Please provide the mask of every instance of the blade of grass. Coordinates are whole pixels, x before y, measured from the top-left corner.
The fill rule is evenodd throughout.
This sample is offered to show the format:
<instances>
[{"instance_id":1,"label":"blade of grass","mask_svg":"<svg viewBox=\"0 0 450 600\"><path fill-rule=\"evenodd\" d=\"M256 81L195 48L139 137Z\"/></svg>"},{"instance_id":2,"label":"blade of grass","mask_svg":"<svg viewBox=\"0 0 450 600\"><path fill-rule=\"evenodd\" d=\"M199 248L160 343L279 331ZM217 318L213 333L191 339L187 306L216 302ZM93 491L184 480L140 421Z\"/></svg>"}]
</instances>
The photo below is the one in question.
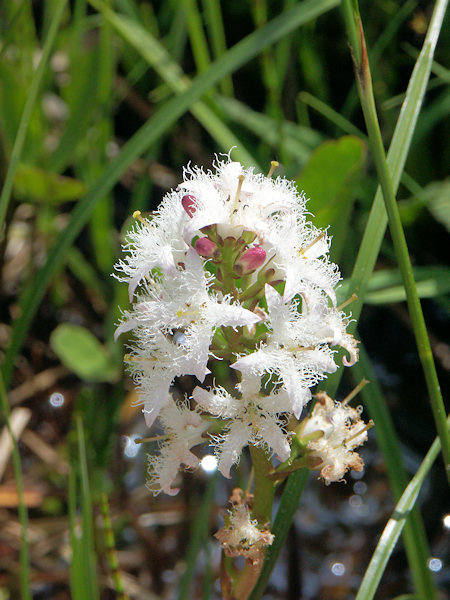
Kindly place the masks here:
<instances>
[{"instance_id":1,"label":"blade of grass","mask_svg":"<svg viewBox=\"0 0 450 600\"><path fill-rule=\"evenodd\" d=\"M210 65L211 61L208 46L204 32L201 16L199 12L196 0L181 0L186 13L189 37L194 58L198 73L205 71Z\"/></svg>"},{"instance_id":2,"label":"blade of grass","mask_svg":"<svg viewBox=\"0 0 450 600\"><path fill-rule=\"evenodd\" d=\"M28 535L28 512L24 500L24 491L22 473L21 460L17 443L10 425L10 411L2 374L0 372L0 404L4 419L12 441L12 453L14 476L17 488L18 502L18 512L21 529L20 558L20 575L19 573L21 596L22 600L31 600L30 579L30 565Z\"/></svg>"},{"instance_id":3,"label":"blade of grass","mask_svg":"<svg viewBox=\"0 0 450 600\"><path fill-rule=\"evenodd\" d=\"M209 37L212 48L214 58L216 59L225 54L227 49L221 8L220 3L213 0L203 0L204 15L207 28L209 33ZM222 79L220 86L222 93L227 96L234 97L233 84L231 76L227 76Z\"/></svg>"},{"instance_id":4,"label":"blade of grass","mask_svg":"<svg viewBox=\"0 0 450 600\"><path fill-rule=\"evenodd\" d=\"M0 197L0 231L2 228L10 199L13 186L15 172L21 156L25 141L28 127L38 94L41 82L49 61L50 55L58 30L68 0L61 0L56 9L44 44L40 61L32 79L24 107L16 137L14 143L8 168Z\"/></svg>"},{"instance_id":5,"label":"blade of grass","mask_svg":"<svg viewBox=\"0 0 450 600\"><path fill-rule=\"evenodd\" d=\"M323 140L321 134L312 129L284 120L281 126L274 118L251 109L245 104L235 99L218 96L216 100L217 105L224 111L227 117L248 130L268 145L277 149L283 136L283 145L290 158L295 158L296 169L298 172L299 161L301 165L308 160L312 152Z\"/></svg>"},{"instance_id":6,"label":"blade of grass","mask_svg":"<svg viewBox=\"0 0 450 600\"><path fill-rule=\"evenodd\" d=\"M92 504L89 482L85 440L83 424L80 415L76 419L80 468L81 490L81 509L82 521L81 544L82 559L84 567L84 573L87 580L87 591L88 595L86 599L98 600L99 596L97 580L96 557L94 547L94 530Z\"/></svg>"},{"instance_id":7,"label":"blade of grass","mask_svg":"<svg viewBox=\"0 0 450 600\"><path fill-rule=\"evenodd\" d=\"M35 314L50 280L65 259L66 253L89 218L97 202L108 193L131 163L165 133L172 124L208 89L223 77L251 59L265 46L273 43L306 22L333 8L338 4L338 0L310 0L294 6L290 11L272 20L265 28L251 34L239 42L222 57L213 63L209 69L197 77L189 88L182 94L172 99L154 114L123 147L121 151L106 169L103 175L73 210L69 223L60 235L49 253L45 265L40 269L22 297L20 303L21 314L15 321L10 344L5 354L3 369L5 384L10 380L16 356L20 349L31 321Z\"/></svg>"},{"instance_id":8,"label":"blade of grass","mask_svg":"<svg viewBox=\"0 0 450 600\"><path fill-rule=\"evenodd\" d=\"M129 600L129 597L124 588L122 575L119 564L115 543L114 531L113 531L109 508L108 497L106 493L102 493L101 498L101 510L103 519L105 543L106 544L108 565L111 572L111 576L114 583L114 592L115 590L117 600Z\"/></svg>"},{"instance_id":9,"label":"blade of grass","mask_svg":"<svg viewBox=\"0 0 450 600\"><path fill-rule=\"evenodd\" d=\"M395 196L395 192L386 158L374 100L370 70L362 25L357 6L350 7L350 0L343 0L349 7L346 16L347 28L354 30L360 35L359 48L354 57L355 71L361 103L369 138L369 142L382 190L389 221L390 230L406 293L408 306L421 362L424 373L432 410L437 430L440 438L447 476L450 482L450 433L447 427L445 409L423 314L417 291L406 241ZM430 26L438 36L448 1L438 1L435 6L439 9ZM359 55L360 59L355 58Z\"/></svg>"},{"instance_id":10,"label":"blade of grass","mask_svg":"<svg viewBox=\"0 0 450 600\"><path fill-rule=\"evenodd\" d=\"M355 364L351 371L355 384L359 383L363 378L370 381L370 385L365 386L360 393L364 402L364 406L375 423L375 431L377 442L384 459L387 469L389 482L395 501L399 500L408 482L408 477L402 461L402 456L393 423L381 389L377 381L364 346L360 345L360 353L359 362ZM436 591L431 573L427 565L427 560L430 555L423 522L418 508L414 507L408 516L403 532L403 539L412 578L414 582L414 586L420 598L426 598L430 600L436 598Z\"/></svg>"},{"instance_id":11,"label":"blade of grass","mask_svg":"<svg viewBox=\"0 0 450 600\"><path fill-rule=\"evenodd\" d=\"M314 96L308 92L301 92L298 97L300 101L310 106L336 125L339 129L351 135L354 135L362 139L367 139L365 135L352 123L338 112L336 111L327 104Z\"/></svg>"},{"instance_id":12,"label":"blade of grass","mask_svg":"<svg viewBox=\"0 0 450 600\"><path fill-rule=\"evenodd\" d=\"M396 507L381 536L365 574L357 595L355 600L371 600L375 594L388 561L411 512L414 506L421 488L426 477L440 451L440 439L436 438L418 470L416 474L411 480L401 497ZM430 596L422 596L427 599ZM449 421L447 420L447 428Z\"/></svg>"}]
</instances>

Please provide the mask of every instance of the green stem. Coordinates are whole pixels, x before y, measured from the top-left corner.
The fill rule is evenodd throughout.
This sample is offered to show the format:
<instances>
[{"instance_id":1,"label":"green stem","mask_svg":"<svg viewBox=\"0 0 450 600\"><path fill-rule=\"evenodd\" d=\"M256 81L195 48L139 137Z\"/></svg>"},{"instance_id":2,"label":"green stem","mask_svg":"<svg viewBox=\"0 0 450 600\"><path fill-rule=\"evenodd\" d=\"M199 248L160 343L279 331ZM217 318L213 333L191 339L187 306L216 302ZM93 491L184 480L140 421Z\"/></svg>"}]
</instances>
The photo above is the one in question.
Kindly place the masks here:
<instances>
[{"instance_id":1,"label":"green stem","mask_svg":"<svg viewBox=\"0 0 450 600\"><path fill-rule=\"evenodd\" d=\"M445 409L419 298L417 291L406 241L387 163L377 115L373 93L370 69L361 20L358 13L353 9L344 11L350 39L355 28L359 31L359 52L352 52L359 94L369 138L369 142L383 194L386 210L388 214L389 226L407 297L407 301L420 358L424 372L434 418L437 430L441 441L442 451L449 480L450 480L450 433L447 427ZM359 53L361 57L360 61L355 60ZM350 0L343 0L344 4L348 5Z\"/></svg>"},{"instance_id":2,"label":"green stem","mask_svg":"<svg viewBox=\"0 0 450 600\"><path fill-rule=\"evenodd\" d=\"M254 471L254 487L253 516L257 519L259 524L263 526L271 521L272 509L274 493L274 484L272 480L268 478L268 474L272 471L273 467L269 456L264 449L265 448L250 445L250 450Z\"/></svg>"}]
</instances>

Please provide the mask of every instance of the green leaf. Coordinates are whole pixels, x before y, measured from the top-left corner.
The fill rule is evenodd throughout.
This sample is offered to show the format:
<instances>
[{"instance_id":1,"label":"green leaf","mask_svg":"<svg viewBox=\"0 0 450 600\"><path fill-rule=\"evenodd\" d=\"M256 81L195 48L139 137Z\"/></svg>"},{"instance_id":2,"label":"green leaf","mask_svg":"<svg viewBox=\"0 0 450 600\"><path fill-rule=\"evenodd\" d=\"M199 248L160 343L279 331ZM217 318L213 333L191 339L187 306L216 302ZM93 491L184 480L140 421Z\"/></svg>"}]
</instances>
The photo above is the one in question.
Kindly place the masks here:
<instances>
[{"instance_id":1,"label":"green leaf","mask_svg":"<svg viewBox=\"0 0 450 600\"><path fill-rule=\"evenodd\" d=\"M365 164L366 148L363 141L353 136L345 136L336 141L327 141L320 145L311 156L308 162L296 180L298 188L304 190L309 199L308 208L315 216L315 224L322 229L332 223L331 232L333 236L333 260L336 260L344 246L348 228L352 207L355 197L355 186Z\"/></svg>"},{"instance_id":2,"label":"green leaf","mask_svg":"<svg viewBox=\"0 0 450 600\"><path fill-rule=\"evenodd\" d=\"M76 179L70 177L57 175L35 166L22 164L17 167L14 180L14 193L17 198L30 202L39 202L47 204L59 204L63 202L76 200L82 197L86 192L86 187L84 183Z\"/></svg>"},{"instance_id":3,"label":"green leaf","mask_svg":"<svg viewBox=\"0 0 450 600\"><path fill-rule=\"evenodd\" d=\"M61 324L51 333L50 344L52 349L57 355L63 364L72 370L82 380L93 382L112 382L117 380L119 376L119 372L103 345L98 341L90 331L83 327L70 324Z\"/></svg>"}]
</instances>

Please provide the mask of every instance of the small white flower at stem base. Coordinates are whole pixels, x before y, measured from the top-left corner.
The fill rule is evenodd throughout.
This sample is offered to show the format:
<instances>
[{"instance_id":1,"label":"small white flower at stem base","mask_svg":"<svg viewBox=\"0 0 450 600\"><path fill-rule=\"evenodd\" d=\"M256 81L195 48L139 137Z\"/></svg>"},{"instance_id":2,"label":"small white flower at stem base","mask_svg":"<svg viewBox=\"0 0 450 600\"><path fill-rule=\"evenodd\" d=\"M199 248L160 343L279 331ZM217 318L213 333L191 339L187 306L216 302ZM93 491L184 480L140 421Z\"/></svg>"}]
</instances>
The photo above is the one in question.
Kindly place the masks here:
<instances>
[{"instance_id":1,"label":"small white flower at stem base","mask_svg":"<svg viewBox=\"0 0 450 600\"><path fill-rule=\"evenodd\" d=\"M254 565L259 565L264 559L266 548L272 544L274 536L268 527L261 528L258 524L257 520L252 520L249 505L243 500L243 492L239 489L234 489L230 501L234 500L234 504L229 512L225 526L214 535L221 543L226 555L230 557L236 557L241 556L247 559Z\"/></svg>"},{"instance_id":2,"label":"small white flower at stem base","mask_svg":"<svg viewBox=\"0 0 450 600\"><path fill-rule=\"evenodd\" d=\"M344 474L350 469L357 471L362 471L364 466L363 459L353 450L368 440L367 431L373 424L372 420L366 425L361 419L360 414L362 409L355 409L345 404L334 401L324 392L319 392L316 396L317 402L310 416L302 421L297 434L299 440L316 437L306 442L307 460L310 468L320 470L320 476L328 486L332 482L343 481ZM318 433L323 435L317 438Z\"/></svg>"}]
</instances>

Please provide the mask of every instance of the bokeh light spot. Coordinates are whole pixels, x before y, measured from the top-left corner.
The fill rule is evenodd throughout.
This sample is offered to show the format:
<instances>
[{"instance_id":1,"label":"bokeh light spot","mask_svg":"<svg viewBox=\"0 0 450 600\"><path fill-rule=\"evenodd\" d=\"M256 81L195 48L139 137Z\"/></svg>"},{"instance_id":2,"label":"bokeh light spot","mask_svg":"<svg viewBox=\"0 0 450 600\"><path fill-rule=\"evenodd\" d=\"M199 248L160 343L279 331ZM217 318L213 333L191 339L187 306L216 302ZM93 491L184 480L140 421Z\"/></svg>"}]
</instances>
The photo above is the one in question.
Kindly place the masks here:
<instances>
[{"instance_id":1,"label":"bokeh light spot","mask_svg":"<svg viewBox=\"0 0 450 600\"><path fill-rule=\"evenodd\" d=\"M50 405L54 408L58 408L62 407L65 401L63 394L59 393L60 392L55 392L50 395L49 400Z\"/></svg>"},{"instance_id":2,"label":"bokeh light spot","mask_svg":"<svg viewBox=\"0 0 450 600\"><path fill-rule=\"evenodd\" d=\"M215 456L211 455L207 455L205 456L204 456L200 463L202 468L205 472L210 473L214 472L217 468L217 460Z\"/></svg>"}]
</instances>

